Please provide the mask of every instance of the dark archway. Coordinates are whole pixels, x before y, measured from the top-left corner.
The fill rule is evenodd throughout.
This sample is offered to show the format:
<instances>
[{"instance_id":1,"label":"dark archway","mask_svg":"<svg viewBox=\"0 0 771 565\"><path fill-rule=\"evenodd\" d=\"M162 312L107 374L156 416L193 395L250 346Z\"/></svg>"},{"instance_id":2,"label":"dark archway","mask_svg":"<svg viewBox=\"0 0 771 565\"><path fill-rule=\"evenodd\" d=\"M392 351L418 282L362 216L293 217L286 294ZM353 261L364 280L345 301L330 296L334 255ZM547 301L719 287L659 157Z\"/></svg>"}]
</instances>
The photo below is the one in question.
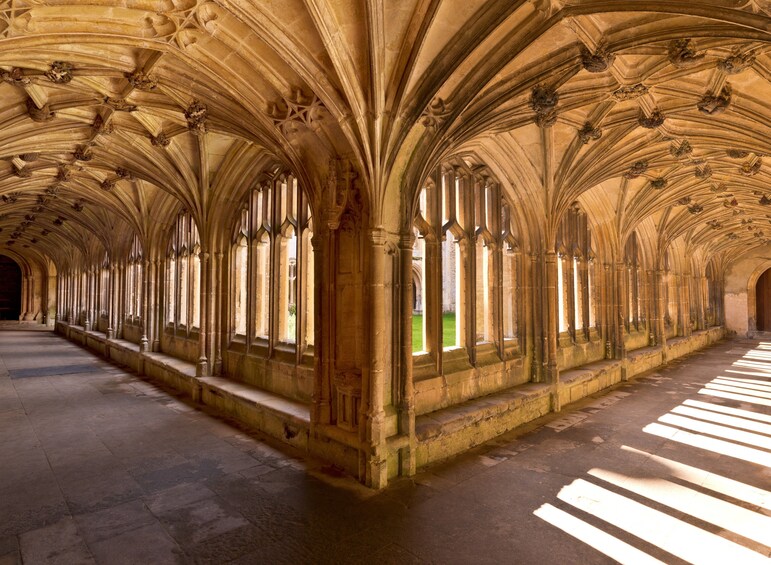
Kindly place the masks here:
<instances>
[{"instance_id":1,"label":"dark archway","mask_svg":"<svg viewBox=\"0 0 771 565\"><path fill-rule=\"evenodd\" d=\"M6 256L0 255L0 320L19 320L21 312L22 274L21 269L15 261Z\"/></svg>"},{"instance_id":2,"label":"dark archway","mask_svg":"<svg viewBox=\"0 0 771 565\"><path fill-rule=\"evenodd\" d=\"M758 331L771 331L771 269L767 269L759 278L756 287L756 303L757 307L756 316L756 327Z\"/></svg>"}]
</instances>

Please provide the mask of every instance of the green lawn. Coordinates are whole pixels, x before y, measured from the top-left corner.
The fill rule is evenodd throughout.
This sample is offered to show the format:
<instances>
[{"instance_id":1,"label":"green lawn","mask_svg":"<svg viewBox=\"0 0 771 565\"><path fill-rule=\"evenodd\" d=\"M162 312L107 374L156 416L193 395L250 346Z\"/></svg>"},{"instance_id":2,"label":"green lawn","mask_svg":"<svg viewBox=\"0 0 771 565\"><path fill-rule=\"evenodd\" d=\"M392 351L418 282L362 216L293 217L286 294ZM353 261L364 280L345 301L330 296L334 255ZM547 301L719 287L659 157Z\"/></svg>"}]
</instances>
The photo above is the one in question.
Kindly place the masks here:
<instances>
[{"instance_id":1,"label":"green lawn","mask_svg":"<svg viewBox=\"0 0 771 565\"><path fill-rule=\"evenodd\" d=\"M448 347L456 345L455 318L455 313L445 313L443 316L443 347ZM422 327L423 323L423 315L413 315L412 319L413 337L412 335L413 345L413 352L423 351Z\"/></svg>"}]
</instances>

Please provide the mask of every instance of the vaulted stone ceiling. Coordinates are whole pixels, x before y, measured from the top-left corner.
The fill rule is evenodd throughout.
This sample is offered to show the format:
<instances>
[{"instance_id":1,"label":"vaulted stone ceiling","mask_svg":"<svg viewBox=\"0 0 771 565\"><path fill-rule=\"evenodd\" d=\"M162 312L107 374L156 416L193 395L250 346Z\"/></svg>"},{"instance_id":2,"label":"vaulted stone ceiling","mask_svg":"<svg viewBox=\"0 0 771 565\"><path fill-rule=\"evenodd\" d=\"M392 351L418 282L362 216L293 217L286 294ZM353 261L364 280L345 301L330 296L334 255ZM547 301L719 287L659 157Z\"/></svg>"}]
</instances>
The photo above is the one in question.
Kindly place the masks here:
<instances>
[{"instance_id":1,"label":"vaulted stone ceiling","mask_svg":"<svg viewBox=\"0 0 771 565\"><path fill-rule=\"evenodd\" d=\"M770 4L764 0L662 1L525 0L509 2L474 0L288 0L272 1L120 0L3 0L0 9L0 248L67 261L74 252L88 256L126 245L134 231L147 238L168 228L180 203L193 212L203 232L216 227L215 209L236 202L263 172L282 167L293 169L310 193L315 208L322 209L329 159L338 155L351 161L358 172L374 224L396 230L408 220L411 202L423 179L444 159L458 154L489 165L520 209L519 218L533 248L552 245L559 215L577 201L587 210L610 248L618 249L632 229L646 236L653 253L677 241L693 253L730 256L771 240L771 161Z\"/></svg>"}]
</instances>

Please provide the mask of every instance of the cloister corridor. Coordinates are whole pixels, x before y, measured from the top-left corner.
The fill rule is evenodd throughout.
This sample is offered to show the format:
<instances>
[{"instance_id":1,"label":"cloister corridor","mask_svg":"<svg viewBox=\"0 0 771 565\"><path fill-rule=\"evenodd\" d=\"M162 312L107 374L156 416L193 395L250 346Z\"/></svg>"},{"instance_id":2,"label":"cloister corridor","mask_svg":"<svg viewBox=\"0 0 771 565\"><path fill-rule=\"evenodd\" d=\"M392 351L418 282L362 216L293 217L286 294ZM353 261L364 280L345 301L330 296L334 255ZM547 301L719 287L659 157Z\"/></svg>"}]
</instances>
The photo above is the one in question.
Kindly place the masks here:
<instances>
[{"instance_id":1,"label":"cloister corridor","mask_svg":"<svg viewBox=\"0 0 771 565\"><path fill-rule=\"evenodd\" d=\"M730 339L595 395L445 462L432 464L413 477L395 480L382 491L370 490L326 464L316 462L245 429L240 429L48 331L0 331L0 563L585 563L767 563L771 552L771 343Z\"/></svg>"}]
</instances>

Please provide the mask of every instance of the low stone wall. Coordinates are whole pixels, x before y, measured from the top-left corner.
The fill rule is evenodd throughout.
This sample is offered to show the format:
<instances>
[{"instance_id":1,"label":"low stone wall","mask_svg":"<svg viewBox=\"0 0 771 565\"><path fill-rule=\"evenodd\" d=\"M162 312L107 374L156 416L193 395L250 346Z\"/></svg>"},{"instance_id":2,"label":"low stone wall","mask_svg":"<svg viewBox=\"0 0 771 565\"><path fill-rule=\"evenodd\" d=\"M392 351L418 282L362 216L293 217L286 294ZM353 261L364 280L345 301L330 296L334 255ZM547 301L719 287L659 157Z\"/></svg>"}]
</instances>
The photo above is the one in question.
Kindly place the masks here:
<instances>
[{"instance_id":1,"label":"low stone wall","mask_svg":"<svg viewBox=\"0 0 771 565\"><path fill-rule=\"evenodd\" d=\"M624 360L603 360L560 372L557 387L544 383L530 383L476 398L417 416L416 422L417 449L417 465L421 466L453 456L544 415L553 410L553 403L555 394L562 407L608 388L624 380L657 368L668 361L711 345L724 337L726 331L721 326L671 340L665 348L657 347L643 348L630 352Z\"/></svg>"}]
</instances>

